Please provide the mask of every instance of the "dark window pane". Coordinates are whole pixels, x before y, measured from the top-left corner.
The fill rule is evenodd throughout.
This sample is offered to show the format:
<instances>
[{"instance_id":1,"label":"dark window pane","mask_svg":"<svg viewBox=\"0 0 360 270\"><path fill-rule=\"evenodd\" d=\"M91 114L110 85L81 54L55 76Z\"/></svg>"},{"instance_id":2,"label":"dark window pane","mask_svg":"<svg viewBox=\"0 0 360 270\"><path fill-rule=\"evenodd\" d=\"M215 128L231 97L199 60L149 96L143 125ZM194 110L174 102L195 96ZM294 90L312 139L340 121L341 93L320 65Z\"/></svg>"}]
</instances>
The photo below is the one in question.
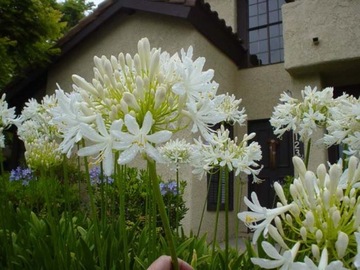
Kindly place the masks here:
<instances>
[{"instance_id":1,"label":"dark window pane","mask_svg":"<svg viewBox=\"0 0 360 270\"><path fill-rule=\"evenodd\" d=\"M252 30L254 31L250 31L249 34L249 40L250 42L257 41L259 39L258 36L258 30Z\"/></svg>"},{"instance_id":2,"label":"dark window pane","mask_svg":"<svg viewBox=\"0 0 360 270\"><path fill-rule=\"evenodd\" d=\"M258 25L258 17L256 16L252 17L250 17L249 20L249 28L257 27Z\"/></svg>"},{"instance_id":3,"label":"dark window pane","mask_svg":"<svg viewBox=\"0 0 360 270\"><path fill-rule=\"evenodd\" d=\"M274 50L276 51L271 51L271 55L270 53L271 59L271 63L276 63L281 61L280 52L280 50Z\"/></svg>"},{"instance_id":4,"label":"dark window pane","mask_svg":"<svg viewBox=\"0 0 360 270\"><path fill-rule=\"evenodd\" d=\"M260 59L262 65L264 65L269 64L268 55L268 53L262 53L257 55L258 57L258 59Z\"/></svg>"},{"instance_id":5,"label":"dark window pane","mask_svg":"<svg viewBox=\"0 0 360 270\"><path fill-rule=\"evenodd\" d=\"M277 0L270 0L269 3L269 11L277 10L279 8Z\"/></svg>"},{"instance_id":6,"label":"dark window pane","mask_svg":"<svg viewBox=\"0 0 360 270\"><path fill-rule=\"evenodd\" d=\"M270 41L270 50L275 50L280 48L280 38L276 37L277 38L271 38Z\"/></svg>"},{"instance_id":7,"label":"dark window pane","mask_svg":"<svg viewBox=\"0 0 360 270\"><path fill-rule=\"evenodd\" d=\"M285 0L278 0L279 8L285 3Z\"/></svg>"},{"instance_id":8,"label":"dark window pane","mask_svg":"<svg viewBox=\"0 0 360 270\"><path fill-rule=\"evenodd\" d=\"M259 52L267 52L268 50L268 44L267 40L263 40L265 41L259 41Z\"/></svg>"},{"instance_id":9,"label":"dark window pane","mask_svg":"<svg viewBox=\"0 0 360 270\"><path fill-rule=\"evenodd\" d=\"M258 46L258 42L253 42L255 43L250 43L250 54L257 54L259 51Z\"/></svg>"},{"instance_id":10,"label":"dark window pane","mask_svg":"<svg viewBox=\"0 0 360 270\"><path fill-rule=\"evenodd\" d=\"M267 23L267 14L263 14L263 15L258 16L258 24L259 26L264 25L268 24Z\"/></svg>"},{"instance_id":11,"label":"dark window pane","mask_svg":"<svg viewBox=\"0 0 360 270\"><path fill-rule=\"evenodd\" d=\"M280 36L280 32L279 25L273 25L269 27L269 36L272 37L276 37Z\"/></svg>"},{"instance_id":12,"label":"dark window pane","mask_svg":"<svg viewBox=\"0 0 360 270\"><path fill-rule=\"evenodd\" d=\"M249 7L249 16L254 16L258 14L257 9L257 5L252 5L250 6Z\"/></svg>"},{"instance_id":13,"label":"dark window pane","mask_svg":"<svg viewBox=\"0 0 360 270\"><path fill-rule=\"evenodd\" d=\"M262 28L258 30L258 40L263 40L268 38L268 33L267 28Z\"/></svg>"},{"instance_id":14,"label":"dark window pane","mask_svg":"<svg viewBox=\"0 0 360 270\"><path fill-rule=\"evenodd\" d=\"M271 11L273 12L269 12L269 23L271 23L278 22L279 20L279 12L277 11Z\"/></svg>"},{"instance_id":15,"label":"dark window pane","mask_svg":"<svg viewBox=\"0 0 360 270\"><path fill-rule=\"evenodd\" d=\"M263 14L267 13L267 7L266 3L260 3L262 4L258 4L258 14Z\"/></svg>"},{"instance_id":16,"label":"dark window pane","mask_svg":"<svg viewBox=\"0 0 360 270\"><path fill-rule=\"evenodd\" d=\"M257 2L257 0L249 0L249 5L256 4Z\"/></svg>"}]
</instances>

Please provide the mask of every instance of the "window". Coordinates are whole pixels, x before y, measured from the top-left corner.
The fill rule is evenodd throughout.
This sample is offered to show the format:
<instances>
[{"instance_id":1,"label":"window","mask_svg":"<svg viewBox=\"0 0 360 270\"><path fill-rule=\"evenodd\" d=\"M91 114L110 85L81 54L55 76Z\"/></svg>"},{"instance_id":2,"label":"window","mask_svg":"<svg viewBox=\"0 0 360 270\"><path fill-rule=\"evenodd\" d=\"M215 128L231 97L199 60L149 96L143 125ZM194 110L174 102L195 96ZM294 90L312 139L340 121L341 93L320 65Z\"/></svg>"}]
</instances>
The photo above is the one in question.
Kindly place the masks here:
<instances>
[{"instance_id":1,"label":"window","mask_svg":"<svg viewBox=\"0 0 360 270\"><path fill-rule=\"evenodd\" d=\"M214 170L214 173L209 173L207 176L208 195L207 198L207 211L216 211L217 207L218 195L219 190L220 192L220 205L219 210L225 210L225 175L224 171L221 175L219 168L218 170ZM230 171L228 176L229 184L229 191L228 195L229 203L229 211L232 211L234 208L233 198L234 192L234 173ZM225 128L229 130L230 134L229 133L230 138L234 138L234 131L233 126L229 124L225 124ZM215 130L221 127L219 124L214 127Z\"/></svg>"},{"instance_id":2,"label":"window","mask_svg":"<svg viewBox=\"0 0 360 270\"><path fill-rule=\"evenodd\" d=\"M248 0L248 30L249 50L251 55L257 55L258 65L264 65L274 63L282 62L284 61L282 29L282 20L281 7L285 0Z\"/></svg>"}]
</instances>

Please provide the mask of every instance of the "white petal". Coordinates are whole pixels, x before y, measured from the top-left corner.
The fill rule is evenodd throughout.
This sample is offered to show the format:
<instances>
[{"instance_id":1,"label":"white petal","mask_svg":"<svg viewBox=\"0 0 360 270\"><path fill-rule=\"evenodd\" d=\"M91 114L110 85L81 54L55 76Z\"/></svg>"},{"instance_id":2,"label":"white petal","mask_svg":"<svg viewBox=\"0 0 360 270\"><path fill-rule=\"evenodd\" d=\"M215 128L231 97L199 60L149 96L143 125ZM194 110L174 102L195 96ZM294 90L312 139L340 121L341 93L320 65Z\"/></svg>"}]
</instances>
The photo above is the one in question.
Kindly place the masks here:
<instances>
[{"instance_id":1,"label":"white petal","mask_svg":"<svg viewBox=\"0 0 360 270\"><path fill-rule=\"evenodd\" d=\"M89 146L79 149L78 154L80 156L89 156L97 154L104 149L104 145L100 144L97 144Z\"/></svg>"},{"instance_id":2,"label":"white petal","mask_svg":"<svg viewBox=\"0 0 360 270\"><path fill-rule=\"evenodd\" d=\"M134 144L129 148L125 150L125 151L121 153L118 159L118 163L122 165L127 164L133 160L135 158L139 151L140 150L138 145Z\"/></svg>"},{"instance_id":3,"label":"white petal","mask_svg":"<svg viewBox=\"0 0 360 270\"><path fill-rule=\"evenodd\" d=\"M267 241L263 241L261 244L264 250L268 256L274 259L278 259L279 260L283 259L283 258L276 249L275 247L268 242Z\"/></svg>"},{"instance_id":4,"label":"white petal","mask_svg":"<svg viewBox=\"0 0 360 270\"><path fill-rule=\"evenodd\" d=\"M153 119L152 115L150 111L148 111L145 116L144 119L143 124L141 129L143 134L148 134L150 131L153 124Z\"/></svg>"},{"instance_id":5,"label":"white petal","mask_svg":"<svg viewBox=\"0 0 360 270\"><path fill-rule=\"evenodd\" d=\"M162 130L164 131L160 131L153 134L149 135L146 136L147 140L151 142L156 144L163 143L167 141L171 138L172 134L173 133L167 130Z\"/></svg>"},{"instance_id":6,"label":"white petal","mask_svg":"<svg viewBox=\"0 0 360 270\"><path fill-rule=\"evenodd\" d=\"M129 114L126 114L125 117L125 124L128 130L131 134L138 135L140 131L139 126L135 118Z\"/></svg>"}]
</instances>

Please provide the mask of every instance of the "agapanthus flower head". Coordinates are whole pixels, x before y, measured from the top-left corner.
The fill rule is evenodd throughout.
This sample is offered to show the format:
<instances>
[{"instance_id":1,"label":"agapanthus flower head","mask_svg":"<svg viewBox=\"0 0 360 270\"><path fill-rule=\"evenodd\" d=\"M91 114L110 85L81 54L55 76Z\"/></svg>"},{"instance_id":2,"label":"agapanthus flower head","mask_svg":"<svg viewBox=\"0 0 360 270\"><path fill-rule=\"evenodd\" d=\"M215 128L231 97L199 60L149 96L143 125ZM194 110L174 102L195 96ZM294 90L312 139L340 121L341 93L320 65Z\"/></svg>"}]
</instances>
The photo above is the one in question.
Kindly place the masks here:
<instances>
[{"instance_id":1,"label":"agapanthus flower head","mask_svg":"<svg viewBox=\"0 0 360 270\"><path fill-rule=\"evenodd\" d=\"M201 138L195 141L194 148L195 147L193 159L194 172L198 174L202 174L221 167L225 168L229 171L234 171L235 175L239 175L240 171L249 175L251 174L255 176L259 173L259 164L257 163L262 157L260 146L257 142L251 142L249 145L249 140L251 140L255 134L245 135L242 141L238 141L237 137L231 140L229 130L222 125L212 136L208 142L204 143Z\"/></svg>"},{"instance_id":2,"label":"agapanthus flower head","mask_svg":"<svg viewBox=\"0 0 360 270\"><path fill-rule=\"evenodd\" d=\"M292 97L287 93L285 91L280 98L280 103L274 109L270 122L274 129L274 133L280 137L287 131L293 130L292 131L300 135L300 140L306 142L314 133L319 128L325 128L329 114L329 109L334 106L336 102L333 98L333 88L326 88L320 91L315 88L308 86L303 90L301 91L302 97L302 101Z\"/></svg>"},{"instance_id":3,"label":"agapanthus flower head","mask_svg":"<svg viewBox=\"0 0 360 270\"><path fill-rule=\"evenodd\" d=\"M50 96L45 96L39 103L34 99L30 99L25 105L19 118L14 122L17 127L17 133L20 139L24 142L25 148L25 157L28 166L34 169L43 167L48 168L59 165L61 162L61 153L59 149L60 134L56 126L53 124L51 111L57 104L57 100L54 94Z\"/></svg>"},{"instance_id":4,"label":"agapanthus flower head","mask_svg":"<svg viewBox=\"0 0 360 270\"><path fill-rule=\"evenodd\" d=\"M181 139L181 141L178 137L177 139L168 141L163 145L158 148L158 149L160 153L164 158L164 162L168 163L169 165L173 165L177 170L181 164L188 164L190 163L192 159L191 159L193 151L193 146L184 139Z\"/></svg>"},{"instance_id":5,"label":"agapanthus flower head","mask_svg":"<svg viewBox=\"0 0 360 270\"><path fill-rule=\"evenodd\" d=\"M6 94L3 94L0 100L0 116L1 114L0 123L0 148L5 148L5 137L3 133L3 131L9 128L13 123L16 117L15 112L15 108L9 108L7 103L5 99L6 99Z\"/></svg>"},{"instance_id":6,"label":"agapanthus flower head","mask_svg":"<svg viewBox=\"0 0 360 270\"><path fill-rule=\"evenodd\" d=\"M336 99L336 106L330 107L330 116L327 122L327 127L326 125L327 132L324 136L323 142L326 146L330 146L336 144L342 144L347 145L347 151L345 153L359 157L360 149L360 123L359 119L360 107L360 99L344 94Z\"/></svg>"},{"instance_id":7,"label":"agapanthus flower head","mask_svg":"<svg viewBox=\"0 0 360 270\"><path fill-rule=\"evenodd\" d=\"M132 161L138 154L156 161L161 161L161 157L156 146L167 142L174 133L190 127L193 133L200 133L206 140L210 138L213 131L211 127L219 122L227 120L241 124L245 121L244 109L239 109L240 100L236 100L234 96L217 96L218 84L213 81L214 70L204 70L205 58L201 57L193 59L193 49L190 45L188 50L182 50L172 56L158 48L151 48L148 38L143 38L138 42L137 51L134 55L121 53L117 56L105 57L94 57L94 76L90 82L78 75L73 75L73 93L65 94L60 88L56 92L58 104L52 111L54 117L53 122L57 125L63 139L60 145L60 150L70 156L75 146L81 139L86 142L85 149L78 152L81 156L95 155L98 162L103 161L106 175L112 174L112 160L115 152L119 153L118 164L126 164ZM114 129L113 123L120 120L123 124Z\"/></svg>"},{"instance_id":8,"label":"agapanthus flower head","mask_svg":"<svg viewBox=\"0 0 360 270\"><path fill-rule=\"evenodd\" d=\"M276 192L279 196L281 201L276 209L268 209L260 205L255 194L252 194L252 202L245 198L245 203L250 209L239 214L239 218L251 229L255 229L254 238L258 240L259 230L269 229L269 222L274 219L277 229L269 235L281 248L278 254L283 254L288 250L285 246L289 246L296 240L301 244L300 255L294 261L294 269L316 269L314 265L318 265L319 269L341 269L350 268L351 264L357 265L359 260L355 247L359 246L358 233L360 222L360 200L357 195L359 191L360 171L359 160L355 157L350 158L348 168L344 171L340 163L332 164L327 172L325 165L320 165L315 173L306 170L304 163L299 157L293 157L296 177L290 187L290 197L284 198L281 184L276 184Z\"/></svg>"}]
</instances>

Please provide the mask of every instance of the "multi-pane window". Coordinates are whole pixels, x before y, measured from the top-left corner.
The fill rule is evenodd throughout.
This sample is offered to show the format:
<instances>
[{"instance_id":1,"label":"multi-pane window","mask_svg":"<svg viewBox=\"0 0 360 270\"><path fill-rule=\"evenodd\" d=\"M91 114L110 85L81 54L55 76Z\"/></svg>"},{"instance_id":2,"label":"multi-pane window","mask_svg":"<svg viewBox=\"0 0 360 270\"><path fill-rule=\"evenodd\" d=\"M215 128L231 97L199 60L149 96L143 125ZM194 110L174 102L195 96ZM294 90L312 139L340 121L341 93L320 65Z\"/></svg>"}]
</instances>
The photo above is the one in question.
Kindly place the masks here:
<instances>
[{"instance_id":1,"label":"multi-pane window","mask_svg":"<svg viewBox=\"0 0 360 270\"><path fill-rule=\"evenodd\" d=\"M249 20L248 18L249 46L250 54L256 55L260 65L264 65L273 63L284 62L282 27L282 20L281 7L285 0L248 0L248 10Z\"/></svg>"}]
</instances>

